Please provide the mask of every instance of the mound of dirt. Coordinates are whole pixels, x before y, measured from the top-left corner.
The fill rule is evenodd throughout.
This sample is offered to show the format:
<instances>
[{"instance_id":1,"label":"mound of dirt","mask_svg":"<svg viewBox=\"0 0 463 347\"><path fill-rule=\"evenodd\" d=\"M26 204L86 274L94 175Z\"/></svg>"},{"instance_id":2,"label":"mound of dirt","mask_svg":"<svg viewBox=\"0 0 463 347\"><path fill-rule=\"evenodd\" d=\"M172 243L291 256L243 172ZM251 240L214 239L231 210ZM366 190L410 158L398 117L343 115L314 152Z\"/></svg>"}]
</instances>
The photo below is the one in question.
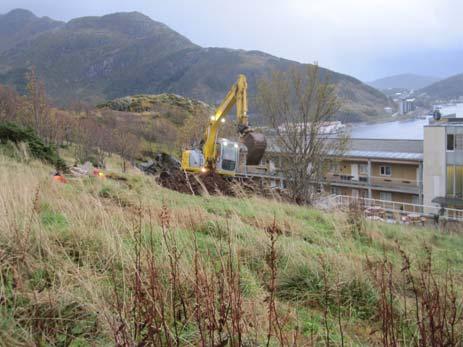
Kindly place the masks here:
<instances>
[{"instance_id":1,"label":"mound of dirt","mask_svg":"<svg viewBox=\"0 0 463 347\"><path fill-rule=\"evenodd\" d=\"M235 193L232 187L232 182L226 178L215 173L200 174L192 174L177 170L179 171L163 172L159 176L158 181L163 187L183 193L197 195L220 195L235 196Z\"/></svg>"}]
</instances>

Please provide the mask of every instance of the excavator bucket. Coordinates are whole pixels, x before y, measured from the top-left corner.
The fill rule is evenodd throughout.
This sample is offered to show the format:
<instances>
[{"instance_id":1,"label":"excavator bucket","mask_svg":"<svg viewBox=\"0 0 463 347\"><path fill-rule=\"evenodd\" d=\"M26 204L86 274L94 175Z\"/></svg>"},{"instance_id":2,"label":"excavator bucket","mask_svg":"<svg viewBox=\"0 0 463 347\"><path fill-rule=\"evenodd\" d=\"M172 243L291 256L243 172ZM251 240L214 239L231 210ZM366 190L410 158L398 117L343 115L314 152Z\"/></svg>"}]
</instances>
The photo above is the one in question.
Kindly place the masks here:
<instances>
[{"instance_id":1,"label":"excavator bucket","mask_svg":"<svg viewBox=\"0 0 463 347\"><path fill-rule=\"evenodd\" d=\"M246 165L259 165L260 162L265 152L267 145L266 139L263 133L259 133L249 132L242 137L242 142L247 148L247 152Z\"/></svg>"}]
</instances>

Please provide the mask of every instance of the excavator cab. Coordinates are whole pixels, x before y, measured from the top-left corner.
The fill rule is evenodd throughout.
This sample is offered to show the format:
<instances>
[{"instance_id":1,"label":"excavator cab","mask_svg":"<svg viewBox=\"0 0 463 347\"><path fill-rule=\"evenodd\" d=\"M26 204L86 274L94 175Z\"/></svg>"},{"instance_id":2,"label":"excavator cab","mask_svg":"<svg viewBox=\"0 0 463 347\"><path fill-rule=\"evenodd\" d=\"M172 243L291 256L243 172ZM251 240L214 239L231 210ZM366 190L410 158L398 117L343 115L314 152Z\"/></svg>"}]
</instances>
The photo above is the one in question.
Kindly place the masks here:
<instances>
[{"instance_id":1,"label":"excavator cab","mask_svg":"<svg viewBox=\"0 0 463 347\"><path fill-rule=\"evenodd\" d=\"M217 158L215 166L216 173L233 176L236 172L238 168L239 154L239 144L236 142L221 138L216 142ZM193 149L191 150L187 150L182 153L182 168L187 171L194 172L206 172L204 154L199 150Z\"/></svg>"},{"instance_id":2,"label":"excavator cab","mask_svg":"<svg viewBox=\"0 0 463 347\"><path fill-rule=\"evenodd\" d=\"M217 151L219 152L216 165L216 169L218 173L225 175L235 175L238 168L239 154L239 144L236 142L230 141L226 139L219 139L217 146Z\"/></svg>"}]
</instances>

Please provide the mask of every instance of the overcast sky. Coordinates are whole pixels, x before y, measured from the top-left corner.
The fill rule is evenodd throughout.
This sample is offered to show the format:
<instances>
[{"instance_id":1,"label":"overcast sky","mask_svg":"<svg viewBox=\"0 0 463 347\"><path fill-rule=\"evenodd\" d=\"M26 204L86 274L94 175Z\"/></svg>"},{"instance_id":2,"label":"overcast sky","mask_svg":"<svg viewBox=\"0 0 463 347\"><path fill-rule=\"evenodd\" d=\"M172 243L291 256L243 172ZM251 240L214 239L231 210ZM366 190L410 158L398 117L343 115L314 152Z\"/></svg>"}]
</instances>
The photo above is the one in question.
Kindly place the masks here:
<instances>
[{"instance_id":1,"label":"overcast sky","mask_svg":"<svg viewBox=\"0 0 463 347\"><path fill-rule=\"evenodd\" d=\"M366 81L392 74L408 72L441 76L463 72L463 28L460 23L463 12L463 0L236 0L230 1L212 0L0 0L0 14L15 8L26 8L41 16L48 16L56 19L67 20L80 16L104 14L121 11L140 11L166 24L200 45L261 50L278 56L303 62L318 61L321 66L352 75Z\"/></svg>"}]
</instances>

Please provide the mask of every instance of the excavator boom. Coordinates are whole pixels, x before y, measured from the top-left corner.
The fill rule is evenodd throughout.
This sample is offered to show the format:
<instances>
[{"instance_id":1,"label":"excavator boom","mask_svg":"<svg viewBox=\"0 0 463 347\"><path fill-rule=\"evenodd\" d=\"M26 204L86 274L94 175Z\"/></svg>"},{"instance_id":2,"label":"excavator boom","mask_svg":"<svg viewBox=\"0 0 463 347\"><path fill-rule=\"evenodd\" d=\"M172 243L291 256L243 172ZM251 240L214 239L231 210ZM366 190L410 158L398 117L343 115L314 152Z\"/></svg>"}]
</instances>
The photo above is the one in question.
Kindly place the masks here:
<instances>
[{"instance_id":1,"label":"excavator boom","mask_svg":"<svg viewBox=\"0 0 463 347\"><path fill-rule=\"evenodd\" d=\"M211 116L210 123L205 135L205 142L203 148L204 157L206 165L209 169L213 169L217 159L217 153L216 146L218 130L222 121L234 105L236 105L238 131L240 135L240 140L248 148L247 164L252 165L257 165L260 161L266 149L266 142L265 137L261 134L254 133L250 127L247 113L248 109L247 98L247 83L245 75L239 75L237 82L232 87L222 102L217 108L214 116Z\"/></svg>"}]
</instances>

